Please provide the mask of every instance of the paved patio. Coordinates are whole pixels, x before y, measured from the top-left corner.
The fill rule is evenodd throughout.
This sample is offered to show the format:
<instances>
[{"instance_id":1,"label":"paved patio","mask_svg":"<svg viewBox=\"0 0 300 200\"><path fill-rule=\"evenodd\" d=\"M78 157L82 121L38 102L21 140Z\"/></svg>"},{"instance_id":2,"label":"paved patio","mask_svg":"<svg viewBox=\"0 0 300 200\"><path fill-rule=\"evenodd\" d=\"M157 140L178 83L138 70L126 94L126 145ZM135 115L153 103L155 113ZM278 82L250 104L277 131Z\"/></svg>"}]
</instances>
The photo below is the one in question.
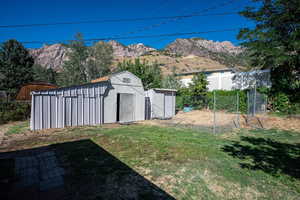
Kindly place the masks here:
<instances>
[{"instance_id":1,"label":"paved patio","mask_svg":"<svg viewBox=\"0 0 300 200\"><path fill-rule=\"evenodd\" d=\"M43 199L63 199L64 195L64 169L59 166L58 160L54 151L50 150L34 150L26 152L26 149L25 152L18 152L10 154L2 155L1 154L0 158L14 158L14 163L15 173L14 180L10 187L8 191L4 191L9 199L31 199L36 200Z\"/></svg>"}]
</instances>

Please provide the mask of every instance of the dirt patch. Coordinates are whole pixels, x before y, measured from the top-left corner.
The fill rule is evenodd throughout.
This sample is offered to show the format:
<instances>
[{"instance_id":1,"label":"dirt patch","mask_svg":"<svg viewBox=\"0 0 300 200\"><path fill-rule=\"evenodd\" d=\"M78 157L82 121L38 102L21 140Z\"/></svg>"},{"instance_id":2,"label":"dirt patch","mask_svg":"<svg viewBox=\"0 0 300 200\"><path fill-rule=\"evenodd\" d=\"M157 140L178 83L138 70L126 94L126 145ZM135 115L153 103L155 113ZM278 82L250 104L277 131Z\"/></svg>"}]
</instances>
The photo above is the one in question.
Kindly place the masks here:
<instances>
[{"instance_id":1,"label":"dirt patch","mask_svg":"<svg viewBox=\"0 0 300 200\"><path fill-rule=\"evenodd\" d=\"M168 120L153 120L142 122L149 125L171 126L178 126L182 125L187 127L203 129L203 130L212 131L214 125L214 121L215 121L217 127L232 130L234 127L235 129L237 125L235 122L237 117L236 115L232 113L220 112L216 112L216 118L214 119L214 114L212 111L206 110L193 110L195 111L187 112L183 112L181 111L175 115L172 119Z\"/></svg>"},{"instance_id":2,"label":"dirt patch","mask_svg":"<svg viewBox=\"0 0 300 200\"><path fill-rule=\"evenodd\" d=\"M258 116L261 120L264 127L264 128L269 129L276 129L287 130L291 131L300 132L300 118L292 117L280 117L264 115L258 115Z\"/></svg>"},{"instance_id":3,"label":"dirt patch","mask_svg":"<svg viewBox=\"0 0 300 200\"><path fill-rule=\"evenodd\" d=\"M152 125L166 126L175 125L184 125L192 127L194 126L208 130L212 130L214 123L215 119L216 127L220 129L224 128L229 128L233 129L236 128L237 114L220 111L216 112L216 118L214 119L214 112L207 110L195 110L190 112L180 112L175 115L172 119L168 120L150 120L142 122L143 124ZM245 128L249 129L254 128L277 129L300 132L300 118L293 117L287 118L272 116L266 114L262 115L257 115L256 117L249 119L244 115L240 115L238 119L239 119L239 124L241 128Z\"/></svg>"}]
</instances>

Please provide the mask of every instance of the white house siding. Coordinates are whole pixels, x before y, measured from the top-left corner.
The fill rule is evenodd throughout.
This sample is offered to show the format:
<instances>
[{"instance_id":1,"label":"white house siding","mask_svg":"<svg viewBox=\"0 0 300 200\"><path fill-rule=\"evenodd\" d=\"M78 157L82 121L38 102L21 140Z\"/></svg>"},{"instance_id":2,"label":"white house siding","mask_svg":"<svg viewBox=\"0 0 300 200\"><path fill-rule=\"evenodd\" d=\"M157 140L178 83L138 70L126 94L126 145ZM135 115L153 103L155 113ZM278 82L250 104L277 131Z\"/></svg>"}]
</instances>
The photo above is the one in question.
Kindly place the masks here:
<instances>
[{"instance_id":1,"label":"white house siding","mask_svg":"<svg viewBox=\"0 0 300 200\"><path fill-rule=\"evenodd\" d=\"M266 86L264 87L269 87L272 85L270 79L270 70L255 70L247 72L242 72L224 71L210 72L206 72L207 79L209 84L208 83L208 87L209 91L216 90L224 90L243 89L247 89L254 86L255 84L257 87ZM190 75L187 79L183 76L180 80L184 86L188 87L189 84L192 83L192 79Z\"/></svg>"},{"instance_id":2,"label":"white house siding","mask_svg":"<svg viewBox=\"0 0 300 200\"><path fill-rule=\"evenodd\" d=\"M231 90L233 86L232 79L234 76L234 72L230 71L218 71L216 72L212 72L206 73L208 83L208 87L209 91L216 90ZM188 87L189 84L192 83L192 78L182 78L180 80L184 86Z\"/></svg>"}]
</instances>

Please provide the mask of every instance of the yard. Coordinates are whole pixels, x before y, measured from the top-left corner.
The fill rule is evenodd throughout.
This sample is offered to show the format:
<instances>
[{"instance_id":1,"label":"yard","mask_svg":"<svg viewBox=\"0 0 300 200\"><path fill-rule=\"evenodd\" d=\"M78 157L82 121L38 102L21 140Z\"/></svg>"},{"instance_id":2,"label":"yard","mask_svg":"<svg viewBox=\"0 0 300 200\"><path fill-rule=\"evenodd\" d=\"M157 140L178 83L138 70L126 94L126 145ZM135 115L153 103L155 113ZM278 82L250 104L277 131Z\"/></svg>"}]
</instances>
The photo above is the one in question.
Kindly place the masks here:
<instances>
[{"instance_id":1,"label":"yard","mask_svg":"<svg viewBox=\"0 0 300 200\"><path fill-rule=\"evenodd\" d=\"M300 133L291 131L271 130L248 130L244 129L218 135L187 129L136 124L128 125L110 125L47 130L33 133L28 130L28 122L20 122L1 126L0 128L4 136L0 151L0 157L19 156L28 155L28 149L35 151L54 151L60 166L65 170L64 181L64 195L73 199L281 199L299 199L300 193Z\"/></svg>"}]
</instances>

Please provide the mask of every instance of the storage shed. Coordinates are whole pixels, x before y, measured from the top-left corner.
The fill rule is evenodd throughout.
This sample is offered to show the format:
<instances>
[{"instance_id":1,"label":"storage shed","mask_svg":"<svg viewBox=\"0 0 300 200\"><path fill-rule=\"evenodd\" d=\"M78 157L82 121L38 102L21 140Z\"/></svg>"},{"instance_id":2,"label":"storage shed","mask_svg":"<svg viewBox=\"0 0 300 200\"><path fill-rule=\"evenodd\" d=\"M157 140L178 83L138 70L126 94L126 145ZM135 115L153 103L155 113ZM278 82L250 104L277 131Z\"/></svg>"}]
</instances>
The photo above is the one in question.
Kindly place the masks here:
<instances>
[{"instance_id":1,"label":"storage shed","mask_svg":"<svg viewBox=\"0 0 300 200\"><path fill-rule=\"evenodd\" d=\"M22 86L17 95L16 100L23 101L30 101L31 99L31 92L34 91L46 90L51 89L57 88L59 87L53 84L42 82L30 82L32 83L28 83Z\"/></svg>"},{"instance_id":2,"label":"storage shed","mask_svg":"<svg viewBox=\"0 0 300 200\"><path fill-rule=\"evenodd\" d=\"M32 130L37 130L51 128L61 128L69 126L92 125L107 123L124 122L129 122L141 120L144 120L145 104L145 99L143 86L140 79L128 71L123 71L112 75L95 80L91 83L83 85L75 86L32 92L32 105L30 126Z\"/></svg>"},{"instance_id":3,"label":"storage shed","mask_svg":"<svg viewBox=\"0 0 300 200\"><path fill-rule=\"evenodd\" d=\"M176 92L177 90L172 89L154 88L156 89L151 89L145 92L146 104L149 104L147 105L146 106L146 119L168 119L172 118L175 114L176 100ZM147 113L149 113L148 117Z\"/></svg>"}]
</instances>

